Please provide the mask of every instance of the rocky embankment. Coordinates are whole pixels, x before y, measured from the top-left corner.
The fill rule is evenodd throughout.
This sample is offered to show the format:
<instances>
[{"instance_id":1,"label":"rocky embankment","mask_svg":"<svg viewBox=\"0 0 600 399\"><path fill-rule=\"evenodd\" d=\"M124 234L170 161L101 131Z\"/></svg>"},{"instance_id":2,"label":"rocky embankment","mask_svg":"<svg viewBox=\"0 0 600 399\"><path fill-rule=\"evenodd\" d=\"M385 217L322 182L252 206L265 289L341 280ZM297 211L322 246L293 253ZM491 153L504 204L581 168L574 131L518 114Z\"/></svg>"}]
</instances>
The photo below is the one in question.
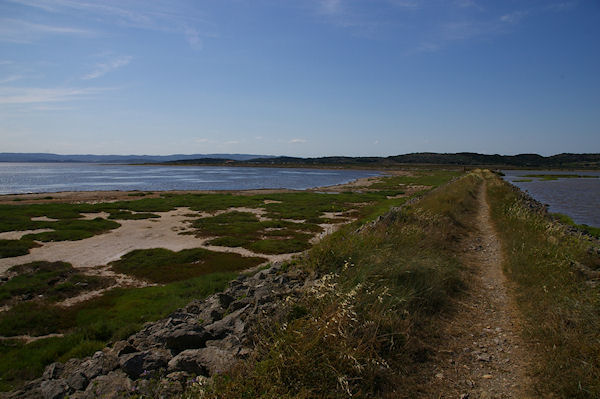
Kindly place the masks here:
<instances>
[{"instance_id":1,"label":"rocky embankment","mask_svg":"<svg viewBox=\"0 0 600 399\"><path fill-rule=\"evenodd\" d=\"M70 360L65 363L53 363L46 368L42 377L26 384L23 389L6 394L6 398L38 398L55 399L67 397L72 398L110 398L125 397L130 394L154 397L171 397L182 393L187 386L197 380L197 376L209 377L227 369L238 359L247 357L252 349L252 331L262 321L285 309L286 299L298 297L314 280L306 273L298 270L284 271L279 263L250 276L243 275L232 281L227 289L202 301L196 300L162 320L148 324L139 332L87 358Z\"/></svg>"}]
</instances>

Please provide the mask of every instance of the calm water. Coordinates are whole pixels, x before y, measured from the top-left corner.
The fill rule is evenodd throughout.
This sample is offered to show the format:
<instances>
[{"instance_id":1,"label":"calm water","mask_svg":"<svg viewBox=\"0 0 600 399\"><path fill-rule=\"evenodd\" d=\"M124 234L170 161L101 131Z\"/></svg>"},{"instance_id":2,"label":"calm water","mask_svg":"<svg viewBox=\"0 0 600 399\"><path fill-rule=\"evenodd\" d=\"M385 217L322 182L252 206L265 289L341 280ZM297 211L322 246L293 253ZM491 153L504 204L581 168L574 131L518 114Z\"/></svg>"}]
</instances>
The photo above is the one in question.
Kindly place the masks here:
<instances>
[{"instance_id":1,"label":"calm water","mask_svg":"<svg viewBox=\"0 0 600 399\"><path fill-rule=\"evenodd\" d=\"M509 170L503 170L504 178L524 191L528 192L532 197L541 202L549 205L549 211L561 213L568 215L578 224L586 224L591 226L600 227L600 178L568 178L546 181L542 181L536 178L522 177L528 174L570 174L600 176L600 171L578 171L572 172ZM532 182L514 182L520 179L532 179Z\"/></svg>"},{"instance_id":2,"label":"calm water","mask_svg":"<svg viewBox=\"0 0 600 399\"><path fill-rule=\"evenodd\" d=\"M129 190L159 191L172 190L233 190L271 188L303 189L345 183L359 178L380 175L372 171L348 170L291 169L194 166L183 167L113 165L83 164L68 163L64 164L48 163L0 163L0 194L56 192L64 191Z\"/></svg>"}]
</instances>

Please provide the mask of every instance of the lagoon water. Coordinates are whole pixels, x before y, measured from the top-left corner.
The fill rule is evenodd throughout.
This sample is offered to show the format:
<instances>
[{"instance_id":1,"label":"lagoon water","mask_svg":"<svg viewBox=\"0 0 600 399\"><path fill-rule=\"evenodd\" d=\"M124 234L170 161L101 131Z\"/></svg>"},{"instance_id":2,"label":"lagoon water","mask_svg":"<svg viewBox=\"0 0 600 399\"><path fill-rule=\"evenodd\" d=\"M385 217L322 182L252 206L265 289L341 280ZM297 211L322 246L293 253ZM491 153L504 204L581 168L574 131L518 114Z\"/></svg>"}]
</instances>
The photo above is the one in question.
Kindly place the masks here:
<instances>
[{"instance_id":1,"label":"lagoon water","mask_svg":"<svg viewBox=\"0 0 600 399\"><path fill-rule=\"evenodd\" d=\"M267 188L303 189L344 183L360 178L379 175L376 171L266 168L193 166L147 166L68 163L0 163L0 194L35 193L70 191L119 190L125 191L134 190L155 191L178 190L237 190Z\"/></svg>"},{"instance_id":2,"label":"lagoon water","mask_svg":"<svg viewBox=\"0 0 600 399\"><path fill-rule=\"evenodd\" d=\"M504 178L522 190L528 192L532 197L541 202L549 205L549 211L561 213L568 215L578 224L586 224L591 226L600 227L600 171L576 171L572 172L560 171L507 170L503 170ZM595 176L599 178L560 178L556 180L543 180L524 176L531 174L571 174ZM531 182L520 182L515 180L531 179Z\"/></svg>"}]
</instances>

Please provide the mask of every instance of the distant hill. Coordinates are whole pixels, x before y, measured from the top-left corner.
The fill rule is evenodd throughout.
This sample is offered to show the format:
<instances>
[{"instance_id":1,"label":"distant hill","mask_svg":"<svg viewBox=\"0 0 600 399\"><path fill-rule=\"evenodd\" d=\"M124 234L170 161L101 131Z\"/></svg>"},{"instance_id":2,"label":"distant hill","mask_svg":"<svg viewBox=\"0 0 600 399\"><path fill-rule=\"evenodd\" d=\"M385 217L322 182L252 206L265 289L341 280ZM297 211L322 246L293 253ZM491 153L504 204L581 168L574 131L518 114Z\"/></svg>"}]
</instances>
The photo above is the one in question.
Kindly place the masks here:
<instances>
[{"instance_id":1,"label":"distant hill","mask_svg":"<svg viewBox=\"0 0 600 399\"><path fill-rule=\"evenodd\" d=\"M306 158L283 156L274 156L243 154L176 154L163 156L147 155L62 155L46 153L0 153L0 162L71 162L136 164L155 163L174 165L221 165L244 166L294 166L317 167L321 166L334 167L364 167L381 168L408 165L486 166L498 168L561 168L600 169L600 153L578 154L564 153L546 157L536 154L501 155L495 154L483 154L467 152L457 153L440 153L422 152L384 157L355 157L337 156Z\"/></svg>"},{"instance_id":2,"label":"distant hill","mask_svg":"<svg viewBox=\"0 0 600 399\"><path fill-rule=\"evenodd\" d=\"M391 167L405 165L441 165L464 166L475 166L530 168L569 168L600 169L600 154L573 154L565 153L546 157L536 154L503 155L493 154L494 155L463 152L465 153L415 153L385 157L349 157L339 156L308 158L282 156L278 157L263 157L245 160L203 159L192 159L173 161L168 164L222 164L256 166L320 166L343 167Z\"/></svg>"},{"instance_id":3,"label":"distant hill","mask_svg":"<svg viewBox=\"0 0 600 399\"><path fill-rule=\"evenodd\" d=\"M161 163L179 160L187 160L191 159L196 160L208 158L216 160L223 159L242 161L257 158L263 158L267 159L272 156L261 155L239 154L190 154L192 155L176 154L163 156L157 155L63 155L48 153L0 153L0 162L71 162L94 163Z\"/></svg>"}]
</instances>

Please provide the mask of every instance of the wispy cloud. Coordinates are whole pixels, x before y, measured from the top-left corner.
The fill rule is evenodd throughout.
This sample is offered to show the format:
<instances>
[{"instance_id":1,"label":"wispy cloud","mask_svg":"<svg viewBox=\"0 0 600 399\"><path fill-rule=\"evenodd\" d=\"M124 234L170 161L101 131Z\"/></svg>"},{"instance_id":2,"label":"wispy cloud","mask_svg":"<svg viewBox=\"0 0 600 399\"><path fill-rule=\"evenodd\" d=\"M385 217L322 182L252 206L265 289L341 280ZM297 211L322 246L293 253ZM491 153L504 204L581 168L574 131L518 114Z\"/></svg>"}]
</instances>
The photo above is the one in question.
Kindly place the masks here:
<instances>
[{"instance_id":1,"label":"wispy cloud","mask_svg":"<svg viewBox=\"0 0 600 399\"><path fill-rule=\"evenodd\" d=\"M129 64L133 57L129 56L120 56L107 61L96 64L94 70L88 74L85 75L82 79L86 80L95 79L101 77L110 72L125 66Z\"/></svg>"},{"instance_id":2,"label":"wispy cloud","mask_svg":"<svg viewBox=\"0 0 600 399\"><path fill-rule=\"evenodd\" d=\"M528 12L524 11L515 11L510 13L503 15L500 17L500 21L506 23L513 24L517 23L526 16L527 16Z\"/></svg>"},{"instance_id":3,"label":"wispy cloud","mask_svg":"<svg viewBox=\"0 0 600 399\"><path fill-rule=\"evenodd\" d=\"M307 140L299 138L294 138L289 141L289 143L293 144L297 144L306 143L307 141Z\"/></svg>"},{"instance_id":4,"label":"wispy cloud","mask_svg":"<svg viewBox=\"0 0 600 399\"><path fill-rule=\"evenodd\" d=\"M0 78L0 84L4 84L16 81L21 79L24 77L21 75L11 75L4 78Z\"/></svg>"},{"instance_id":5,"label":"wispy cloud","mask_svg":"<svg viewBox=\"0 0 600 399\"><path fill-rule=\"evenodd\" d=\"M172 1L162 0L155 0L151 2L139 1L132 1L112 2L92 0L83 1L67 0L8 0L22 5L39 9L49 13L59 13L75 15L81 18L88 18L108 24L128 27L172 33L183 35L193 49L202 49L202 37L215 37L215 33L209 33L212 26L202 15L195 4L187 7L180 3L175 7Z\"/></svg>"},{"instance_id":6,"label":"wispy cloud","mask_svg":"<svg viewBox=\"0 0 600 399\"><path fill-rule=\"evenodd\" d=\"M318 10L321 14L330 15L334 15L339 14L342 10L342 0L319 0L317 4Z\"/></svg>"},{"instance_id":7,"label":"wispy cloud","mask_svg":"<svg viewBox=\"0 0 600 399\"><path fill-rule=\"evenodd\" d=\"M34 23L27 21L18 19L0 18L0 41L19 43L28 43L45 36L52 35L64 35L87 36L92 36L96 34L95 32L87 29L76 28L68 26L62 26Z\"/></svg>"},{"instance_id":8,"label":"wispy cloud","mask_svg":"<svg viewBox=\"0 0 600 399\"><path fill-rule=\"evenodd\" d=\"M560 2L551 4L547 6L548 9L554 11L560 12L561 11L569 10L577 6L579 2L575 1L567 1L563 2Z\"/></svg>"},{"instance_id":9,"label":"wispy cloud","mask_svg":"<svg viewBox=\"0 0 600 399\"><path fill-rule=\"evenodd\" d=\"M188 44L194 49L198 50L202 49L203 45L203 42L197 29L189 27L185 27L185 34Z\"/></svg>"},{"instance_id":10,"label":"wispy cloud","mask_svg":"<svg viewBox=\"0 0 600 399\"><path fill-rule=\"evenodd\" d=\"M45 103L64 102L92 96L111 89L105 88L26 88L4 87L0 89L0 104L34 104Z\"/></svg>"}]
</instances>

